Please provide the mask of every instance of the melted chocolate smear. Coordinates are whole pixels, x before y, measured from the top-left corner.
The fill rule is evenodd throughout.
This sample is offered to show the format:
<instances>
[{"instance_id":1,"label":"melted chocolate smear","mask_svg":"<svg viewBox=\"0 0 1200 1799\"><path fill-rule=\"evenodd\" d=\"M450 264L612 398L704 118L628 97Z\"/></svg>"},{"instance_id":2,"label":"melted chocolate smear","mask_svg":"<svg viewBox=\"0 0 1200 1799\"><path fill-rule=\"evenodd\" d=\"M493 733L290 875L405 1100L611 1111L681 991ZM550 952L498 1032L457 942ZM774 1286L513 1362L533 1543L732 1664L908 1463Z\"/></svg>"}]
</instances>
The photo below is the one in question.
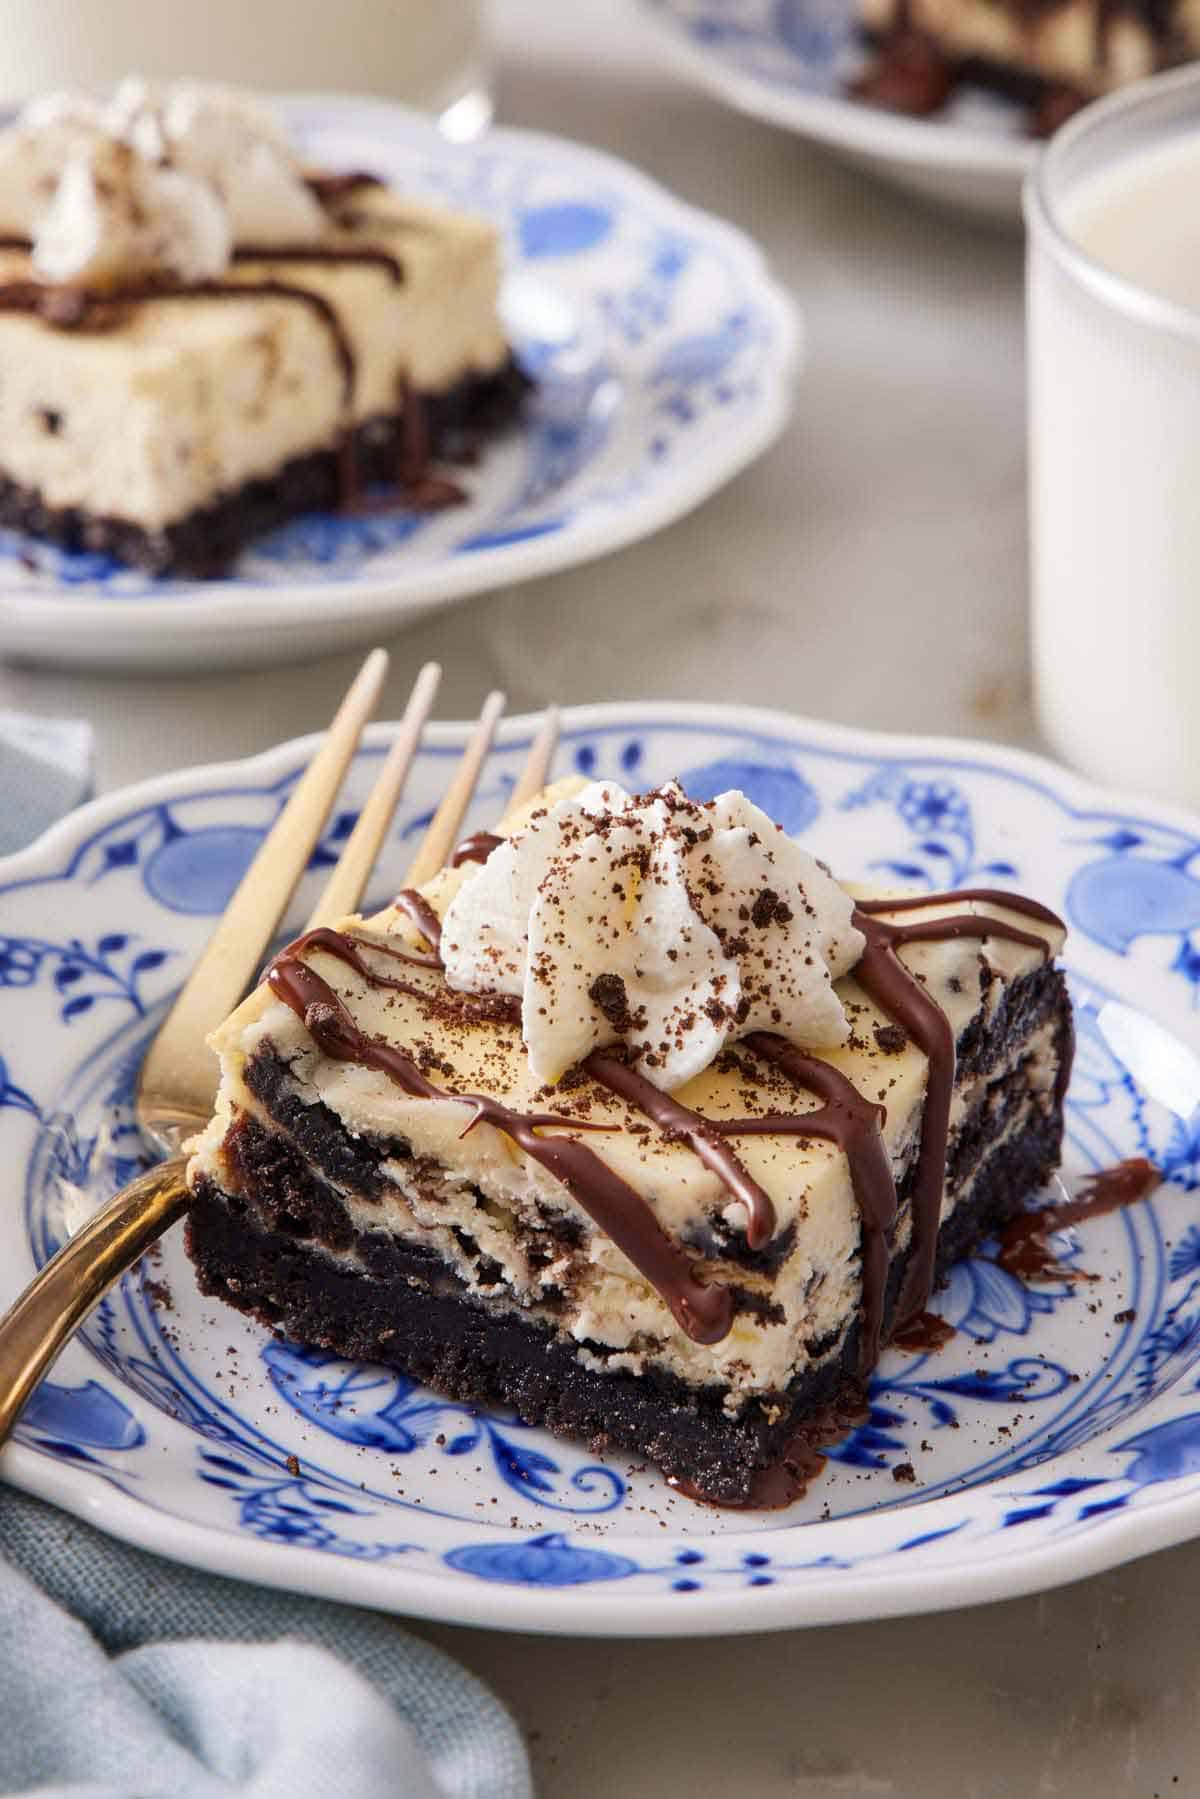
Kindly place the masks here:
<instances>
[{"instance_id":1,"label":"melted chocolate smear","mask_svg":"<svg viewBox=\"0 0 1200 1799\"><path fill-rule=\"evenodd\" d=\"M404 913L421 933L434 951L439 950L441 934L441 921L436 911L418 890L407 887L399 892L393 902L394 908Z\"/></svg>"},{"instance_id":2,"label":"melted chocolate smear","mask_svg":"<svg viewBox=\"0 0 1200 1799\"><path fill-rule=\"evenodd\" d=\"M407 375L401 375L398 383L401 424L401 440L397 482L407 504L421 510L435 510L464 503L467 498L465 491L456 483L435 473L432 468L431 439L425 399L413 386Z\"/></svg>"},{"instance_id":3,"label":"melted chocolate smear","mask_svg":"<svg viewBox=\"0 0 1200 1799\"><path fill-rule=\"evenodd\" d=\"M577 1131L588 1127L580 1121L553 1114L521 1114L486 1095L458 1094L431 1083L405 1050L367 1037L357 1026L339 997L323 978L294 954L285 951L270 966L266 979L273 993L300 1018L318 1047L326 1057L378 1070L413 1098L452 1100L472 1109L467 1131L484 1121L503 1132L527 1154L555 1176L660 1294L683 1330L695 1341L712 1345L727 1336L733 1317L731 1296L725 1288L706 1287L696 1280L682 1251L665 1235L645 1200L585 1145L570 1137L542 1137L538 1131L555 1126ZM360 971L363 966L357 948L346 940L336 950L326 938L321 946Z\"/></svg>"},{"instance_id":4,"label":"melted chocolate smear","mask_svg":"<svg viewBox=\"0 0 1200 1799\"><path fill-rule=\"evenodd\" d=\"M1048 87L1042 92L1035 103L1030 122L1030 134L1037 139L1047 139L1088 103L1088 98L1078 90L1066 85L1055 84Z\"/></svg>"},{"instance_id":5,"label":"melted chocolate smear","mask_svg":"<svg viewBox=\"0 0 1200 1799\"><path fill-rule=\"evenodd\" d=\"M430 435L426 403L405 375L398 378L397 400L400 416L400 447L393 486L372 494L363 487L351 435L347 434L338 450L339 505L342 512L363 516L393 511L399 506L418 512L432 512L464 504L469 496L459 484L433 471Z\"/></svg>"},{"instance_id":6,"label":"melted chocolate smear","mask_svg":"<svg viewBox=\"0 0 1200 1799\"><path fill-rule=\"evenodd\" d=\"M465 838L456 846L451 855L449 867L456 868L467 862L485 863L492 851L505 841L504 837L485 831L480 831Z\"/></svg>"},{"instance_id":7,"label":"melted chocolate smear","mask_svg":"<svg viewBox=\"0 0 1200 1799\"><path fill-rule=\"evenodd\" d=\"M906 923L889 921L878 914L907 912L931 905L969 900L995 904L1061 929L1061 920L1036 901L995 889L966 889L959 892L908 897L898 900L859 901L852 920L866 938L866 948L853 974L868 995L892 1021L901 1025L926 1056L929 1064L926 1094L912 1198L912 1247L897 1310L898 1329L926 1309L932 1288L943 1192L956 1059L955 1037L946 1014L900 959L897 952L906 944L969 938L995 938L1037 948L1047 960L1051 949L1045 938L996 918L965 914Z\"/></svg>"},{"instance_id":8,"label":"melted chocolate smear","mask_svg":"<svg viewBox=\"0 0 1200 1799\"><path fill-rule=\"evenodd\" d=\"M1146 1199L1163 1182L1162 1172L1145 1157L1133 1157L1086 1178L1077 1199L1017 1215L1002 1232L996 1261L1005 1271L1022 1280L1048 1279L1092 1282L1100 1277L1059 1264L1047 1240L1052 1233Z\"/></svg>"},{"instance_id":9,"label":"melted chocolate smear","mask_svg":"<svg viewBox=\"0 0 1200 1799\"><path fill-rule=\"evenodd\" d=\"M789 1133L833 1142L847 1157L852 1185L861 1220L862 1318L860 1337L860 1371L866 1375L879 1360L892 1231L897 1213L897 1196L891 1162L882 1138L883 1108L866 1100L852 1083L834 1067L802 1051L772 1033L753 1032L744 1039L745 1046L823 1102L816 1110L801 1114L723 1121L715 1128L728 1135Z\"/></svg>"},{"instance_id":10,"label":"melted chocolate smear","mask_svg":"<svg viewBox=\"0 0 1200 1799\"><path fill-rule=\"evenodd\" d=\"M857 99L909 116L927 117L941 110L956 87L957 74L953 65L928 39L915 32L902 32L883 43L871 68L850 85L849 92Z\"/></svg>"},{"instance_id":11,"label":"melted chocolate smear","mask_svg":"<svg viewBox=\"0 0 1200 1799\"><path fill-rule=\"evenodd\" d=\"M668 1477L667 1485L695 1501L723 1510L783 1510L798 1501L825 1466L828 1450L868 1419L868 1405L863 1397L849 1393L811 1417L789 1439L779 1459L769 1467L754 1472L749 1493L744 1500L731 1501L710 1496L689 1481Z\"/></svg>"},{"instance_id":12,"label":"melted chocolate smear","mask_svg":"<svg viewBox=\"0 0 1200 1799\"><path fill-rule=\"evenodd\" d=\"M718 1176L732 1196L744 1205L747 1215L746 1239L752 1249L762 1248L773 1235L777 1218L770 1197L721 1138L723 1132L713 1123L656 1087L633 1067L613 1056L597 1051L586 1057L581 1067L599 1084L627 1100L664 1131L687 1142L702 1163Z\"/></svg>"},{"instance_id":13,"label":"melted chocolate smear","mask_svg":"<svg viewBox=\"0 0 1200 1799\"><path fill-rule=\"evenodd\" d=\"M406 951L367 939L355 939L328 927L319 927L306 933L289 945L281 954L296 957L308 950L323 951L337 958L350 967L371 986L398 990L422 999L428 999L427 990L401 980L381 974L363 960L361 950L367 949L396 961L436 970L441 968L440 957L415 951Z\"/></svg>"},{"instance_id":14,"label":"melted chocolate smear","mask_svg":"<svg viewBox=\"0 0 1200 1799\"><path fill-rule=\"evenodd\" d=\"M891 1346L909 1353L919 1355L937 1353L958 1334L956 1328L938 1315L928 1311L921 1311L891 1337Z\"/></svg>"}]
</instances>

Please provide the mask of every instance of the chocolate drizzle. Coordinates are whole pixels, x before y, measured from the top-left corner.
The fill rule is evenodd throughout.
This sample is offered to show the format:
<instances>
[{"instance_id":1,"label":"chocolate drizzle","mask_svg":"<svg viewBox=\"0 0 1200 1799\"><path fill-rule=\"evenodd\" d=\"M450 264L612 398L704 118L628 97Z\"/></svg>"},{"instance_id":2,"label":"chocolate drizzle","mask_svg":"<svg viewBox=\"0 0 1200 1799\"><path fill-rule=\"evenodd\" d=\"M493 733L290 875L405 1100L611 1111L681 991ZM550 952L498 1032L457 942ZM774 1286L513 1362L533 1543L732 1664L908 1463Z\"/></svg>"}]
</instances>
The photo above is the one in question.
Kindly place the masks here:
<instances>
[{"instance_id":1,"label":"chocolate drizzle","mask_svg":"<svg viewBox=\"0 0 1200 1799\"><path fill-rule=\"evenodd\" d=\"M539 1135L541 1131L554 1126L575 1131L606 1128L554 1114L522 1114L487 1095L457 1094L430 1081L405 1051L373 1039L361 1031L332 987L299 957L294 946L275 959L267 973L269 989L299 1017L324 1056L378 1070L413 1098L451 1100L473 1110L463 1135L483 1121L501 1131L534 1160L553 1174L663 1297L683 1331L700 1344L715 1344L727 1334L732 1320L732 1297L724 1287L706 1287L697 1281L683 1252L666 1236L645 1200L586 1145L570 1137ZM330 932L317 945L371 978L354 945L344 938L335 949L328 940L340 934Z\"/></svg>"},{"instance_id":2,"label":"chocolate drizzle","mask_svg":"<svg viewBox=\"0 0 1200 1799\"><path fill-rule=\"evenodd\" d=\"M745 1206L747 1217L746 1240L752 1249L762 1248L769 1240L775 1229L775 1213L771 1198L721 1139L727 1128L701 1116L652 1084L637 1069L614 1056L596 1050L586 1058L581 1067L601 1085L629 1101L670 1137L684 1139L703 1163L720 1178L730 1193Z\"/></svg>"},{"instance_id":3,"label":"chocolate drizzle","mask_svg":"<svg viewBox=\"0 0 1200 1799\"><path fill-rule=\"evenodd\" d=\"M479 831L462 840L451 853L449 867L456 868L467 862L484 863L493 851L506 839L492 832Z\"/></svg>"},{"instance_id":4,"label":"chocolate drizzle","mask_svg":"<svg viewBox=\"0 0 1200 1799\"><path fill-rule=\"evenodd\" d=\"M830 1064L808 1054L772 1033L753 1032L744 1040L746 1047L823 1102L816 1110L802 1114L723 1121L716 1127L724 1134L792 1134L833 1141L847 1157L853 1191L860 1214L862 1241L862 1311L860 1369L865 1375L879 1359L892 1230L897 1212L897 1195L891 1163L882 1136L884 1109L866 1100L846 1077Z\"/></svg>"},{"instance_id":5,"label":"chocolate drizzle","mask_svg":"<svg viewBox=\"0 0 1200 1799\"><path fill-rule=\"evenodd\" d=\"M1061 920L1038 903L999 889L967 889L955 892L856 903L853 922L866 938L866 948L853 974L866 993L921 1049L928 1059L927 1087L912 1197L912 1243L897 1311L898 1329L925 1310L932 1287L944 1186L956 1053L953 1030L944 1011L900 959L897 951L906 944L974 937L983 940L994 937L1038 949L1046 960L1051 951L1045 938L991 916L968 914L910 922L890 922L877 914L900 913L963 900L995 904L1061 929Z\"/></svg>"},{"instance_id":6,"label":"chocolate drizzle","mask_svg":"<svg viewBox=\"0 0 1200 1799\"><path fill-rule=\"evenodd\" d=\"M234 262L300 263L376 267L383 271L395 285L402 285L406 277L403 265L396 256L376 246L304 244L273 245L252 243L237 245L232 252Z\"/></svg>"},{"instance_id":7,"label":"chocolate drizzle","mask_svg":"<svg viewBox=\"0 0 1200 1799\"><path fill-rule=\"evenodd\" d=\"M142 280L109 293L74 287L51 286L27 279L0 284L0 311L27 313L60 330L110 330L120 323L124 306L143 302L220 301L260 297L285 300L306 306L321 322L329 334L343 380L344 404L350 404L356 376L356 354L336 309L322 294L278 278L266 277L246 282L209 280L180 285L164 279Z\"/></svg>"},{"instance_id":8,"label":"chocolate drizzle","mask_svg":"<svg viewBox=\"0 0 1200 1799\"><path fill-rule=\"evenodd\" d=\"M440 947L441 921L436 911L424 896L417 889L405 888L398 893L393 902L394 907L405 914L435 951Z\"/></svg>"},{"instance_id":9,"label":"chocolate drizzle","mask_svg":"<svg viewBox=\"0 0 1200 1799\"><path fill-rule=\"evenodd\" d=\"M338 452L339 507L342 512L364 515L393 510L399 501L412 510L430 512L465 503L467 496L461 485L435 473L432 467L431 433L426 398L415 390L405 374L396 381L400 439L396 467L390 483L380 492L370 492L364 485L352 433L344 432Z\"/></svg>"}]
</instances>

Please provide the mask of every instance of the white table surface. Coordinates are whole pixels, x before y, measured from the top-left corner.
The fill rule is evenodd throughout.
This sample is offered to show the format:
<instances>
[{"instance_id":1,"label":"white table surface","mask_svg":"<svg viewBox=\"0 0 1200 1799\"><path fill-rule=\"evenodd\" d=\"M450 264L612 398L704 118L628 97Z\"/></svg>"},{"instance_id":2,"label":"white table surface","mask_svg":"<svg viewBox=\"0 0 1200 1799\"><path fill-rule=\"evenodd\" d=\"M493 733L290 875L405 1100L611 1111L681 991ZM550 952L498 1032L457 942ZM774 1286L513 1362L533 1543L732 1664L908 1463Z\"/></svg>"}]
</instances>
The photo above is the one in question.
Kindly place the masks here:
<instances>
[{"instance_id":1,"label":"white table surface","mask_svg":"<svg viewBox=\"0 0 1200 1799\"><path fill-rule=\"evenodd\" d=\"M637 14L619 0L496 0L499 116L615 149L693 201L734 219L757 237L805 310L810 355L792 426L771 453L693 517L610 559L451 608L395 641L391 697L398 702L417 663L434 656L446 665L441 715L471 713L488 685L505 687L512 706L649 696L754 702L861 725L929 730L1034 743L1027 678L1020 243L1015 238L930 214L776 130L739 118L663 70ZM422 1625L418 1627L492 1682L526 1726L543 1799L704 1799L709 1793L811 1799L1023 1799L1034 1794L1136 1799L1200 1794L1200 1696L1192 1598L1200 1589L1200 1547L1183 1548L1046 1596L946 1616L704 1643L574 1643ZM0 669L0 705L93 720L101 790L166 769L254 751L324 723L357 658L349 655L298 668L151 681Z\"/></svg>"}]
</instances>

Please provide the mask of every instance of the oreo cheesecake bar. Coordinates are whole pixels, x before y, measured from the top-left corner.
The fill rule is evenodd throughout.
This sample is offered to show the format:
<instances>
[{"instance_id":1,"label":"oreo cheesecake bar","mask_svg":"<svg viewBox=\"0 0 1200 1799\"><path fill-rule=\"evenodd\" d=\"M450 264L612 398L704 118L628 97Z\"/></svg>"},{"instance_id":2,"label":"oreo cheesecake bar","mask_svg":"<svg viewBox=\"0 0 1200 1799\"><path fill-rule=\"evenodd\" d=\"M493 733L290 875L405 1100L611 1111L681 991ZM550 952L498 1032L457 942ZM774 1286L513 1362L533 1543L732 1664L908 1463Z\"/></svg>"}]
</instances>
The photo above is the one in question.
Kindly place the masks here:
<instances>
[{"instance_id":1,"label":"oreo cheesecake bar","mask_svg":"<svg viewBox=\"0 0 1200 1799\"><path fill-rule=\"evenodd\" d=\"M471 456L480 438L512 420L525 390L497 314L501 255L490 223L395 192L368 175L333 175L303 167L274 118L240 93L182 85L159 90L128 82L107 107L68 95L34 104L0 139L0 521L72 549L104 552L155 573L218 574L255 537L299 513L377 504L433 507L465 497L430 462Z\"/></svg>"},{"instance_id":2,"label":"oreo cheesecake bar","mask_svg":"<svg viewBox=\"0 0 1200 1799\"><path fill-rule=\"evenodd\" d=\"M922 114L938 111L962 78L1008 92L1031 104L1034 135L1046 135L1085 102L1123 85L1200 55L1200 20L1183 0L1133 0L1116 7L1103 0L859 0L858 16L865 35L878 49L878 61L855 87L860 97L903 111Z\"/></svg>"},{"instance_id":3,"label":"oreo cheesecake bar","mask_svg":"<svg viewBox=\"0 0 1200 1799\"><path fill-rule=\"evenodd\" d=\"M1011 1217L1057 1165L1072 1035L1058 919L1034 902L1002 892L855 898L740 793L696 805L674 784L637 799L608 784L550 790L502 837L476 837L426 890L293 943L212 1041L222 1065L218 1111L190 1160L189 1248L202 1288L300 1341L395 1366L457 1400L504 1404L557 1432L650 1457L686 1491L733 1506L783 1503L797 1492L838 1407L857 1401L883 1344L921 1314L938 1274Z\"/></svg>"}]
</instances>

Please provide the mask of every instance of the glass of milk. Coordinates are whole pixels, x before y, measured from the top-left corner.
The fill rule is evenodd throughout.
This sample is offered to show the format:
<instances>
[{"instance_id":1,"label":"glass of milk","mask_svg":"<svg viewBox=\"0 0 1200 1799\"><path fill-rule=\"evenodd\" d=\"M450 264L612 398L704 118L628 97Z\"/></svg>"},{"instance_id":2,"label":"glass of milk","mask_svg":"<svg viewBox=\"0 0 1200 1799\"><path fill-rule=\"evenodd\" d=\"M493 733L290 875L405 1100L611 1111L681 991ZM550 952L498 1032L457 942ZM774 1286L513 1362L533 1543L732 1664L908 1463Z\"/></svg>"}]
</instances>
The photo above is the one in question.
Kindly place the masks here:
<instances>
[{"instance_id":1,"label":"glass of milk","mask_svg":"<svg viewBox=\"0 0 1200 1799\"><path fill-rule=\"evenodd\" d=\"M1200 69L1192 67L1138 85L1085 110L1051 141L1026 189L1032 608L1035 691L1041 725L1052 748L1098 779L1200 807Z\"/></svg>"},{"instance_id":2,"label":"glass of milk","mask_svg":"<svg viewBox=\"0 0 1200 1799\"><path fill-rule=\"evenodd\" d=\"M3 33L0 39L0 103L66 87L106 88L132 72L149 78L217 80L256 89L367 94L404 101L438 115L448 135L462 139L484 128L490 117L481 0L26 0L3 0Z\"/></svg>"}]
</instances>

